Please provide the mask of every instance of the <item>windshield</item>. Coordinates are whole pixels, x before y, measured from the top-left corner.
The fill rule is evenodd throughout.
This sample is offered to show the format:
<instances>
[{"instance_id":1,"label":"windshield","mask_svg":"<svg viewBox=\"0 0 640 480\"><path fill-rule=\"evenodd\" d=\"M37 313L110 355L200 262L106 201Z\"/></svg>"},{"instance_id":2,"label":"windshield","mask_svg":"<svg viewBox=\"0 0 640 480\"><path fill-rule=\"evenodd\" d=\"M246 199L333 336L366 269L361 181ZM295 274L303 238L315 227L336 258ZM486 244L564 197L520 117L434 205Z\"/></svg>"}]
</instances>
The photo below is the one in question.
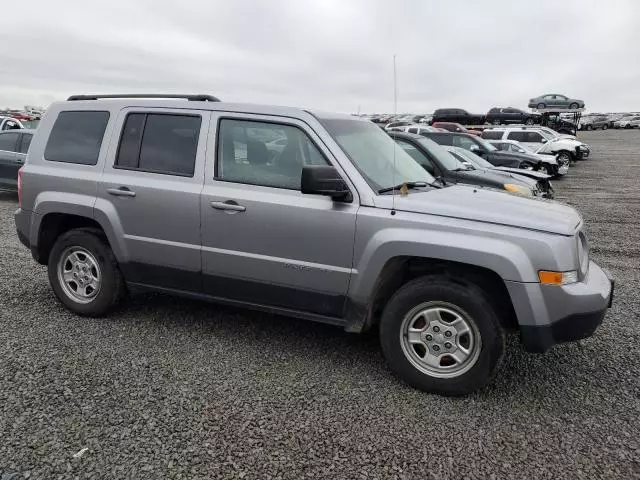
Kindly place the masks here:
<instances>
[{"instance_id":1,"label":"windshield","mask_svg":"<svg viewBox=\"0 0 640 480\"><path fill-rule=\"evenodd\" d=\"M434 157L435 157L442 166L443 167L448 170L455 170L459 168L464 168L464 166L446 150L441 146L432 140L427 138L423 138L417 141L426 150Z\"/></svg>"},{"instance_id":2,"label":"windshield","mask_svg":"<svg viewBox=\"0 0 640 480\"><path fill-rule=\"evenodd\" d=\"M375 125L369 122L347 119L319 119L321 123L340 146L371 187L376 191L405 182L421 182L432 183L435 179L407 153L388 135Z\"/></svg>"},{"instance_id":3,"label":"windshield","mask_svg":"<svg viewBox=\"0 0 640 480\"><path fill-rule=\"evenodd\" d=\"M486 169L491 169L495 167L487 161L474 153L459 147L451 147L450 153L462 161L470 163L476 167Z\"/></svg>"},{"instance_id":4,"label":"windshield","mask_svg":"<svg viewBox=\"0 0 640 480\"><path fill-rule=\"evenodd\" d=\"M488 151L496 151L497 149L496 147L486 140L482 138L476 137L475 136L475 140L479 143L484 146L484 148Z\"/></svg>"},{"instance_id":5,"label":"windshield","mask_svg":"<svg viewBox=\"0 0 640 480\"><path fill-rule=\"evenodd\" d=\"M559 137L559 134L550 128L542 127L540 130L541 133L546 139L551 140L551 139Z\"/></svg>"}]
</instances>

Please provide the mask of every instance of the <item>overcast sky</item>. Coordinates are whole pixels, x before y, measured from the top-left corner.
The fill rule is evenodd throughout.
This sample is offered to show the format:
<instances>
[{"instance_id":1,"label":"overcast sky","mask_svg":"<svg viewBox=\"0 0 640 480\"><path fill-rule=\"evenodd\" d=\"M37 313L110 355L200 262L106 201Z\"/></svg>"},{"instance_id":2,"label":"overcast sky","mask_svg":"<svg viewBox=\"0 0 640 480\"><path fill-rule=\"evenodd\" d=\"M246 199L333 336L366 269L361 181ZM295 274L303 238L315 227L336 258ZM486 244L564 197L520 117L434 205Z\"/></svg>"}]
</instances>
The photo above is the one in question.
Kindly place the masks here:
<instances>
[{"instance_id":1,"label":"overcast sky","mask_svg":"<svg viewBox=\"0 0 640 480\"><path fill-rule=\"evenodd\" d=\"M393 54L397 56L398 112L431 112L438 107L457 107L482 112L493 106L525 106L530 97L546 93L561 93L585 100L589 111L640 110L640 0L517 0L168 0L4 0L0 22L0 107L21 107L26 104L44 105L76 93L169 92L212 93L225 101L267 103L348 112L393 112Z\"/></svg>"}]
</instances>

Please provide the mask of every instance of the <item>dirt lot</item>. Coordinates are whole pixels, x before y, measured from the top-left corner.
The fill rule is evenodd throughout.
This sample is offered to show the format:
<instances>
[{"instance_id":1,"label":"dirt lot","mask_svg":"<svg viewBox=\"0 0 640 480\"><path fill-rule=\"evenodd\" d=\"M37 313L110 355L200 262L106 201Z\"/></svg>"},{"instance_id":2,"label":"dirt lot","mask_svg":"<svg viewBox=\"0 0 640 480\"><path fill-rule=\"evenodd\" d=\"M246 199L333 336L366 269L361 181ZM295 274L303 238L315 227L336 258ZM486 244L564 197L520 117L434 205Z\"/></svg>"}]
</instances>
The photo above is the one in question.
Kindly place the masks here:
<instances>
[{"instance_id":1,"label":"dirt lot","mask_svg":"<svg viewBox=\"0 0 640 480\"><path fill-rule=\"evenodd\" d=\"M13 195L0 194L0 473L19 472L25 478L250 478L537 478L640 478L640 299L637 292L640 285L640 131L581 132L579 137L592 145L592 158L572 167L567 178L554 182L559 198L579 208L586 221L594 259L611 270L617 280L615 304L595 337L578 344L562 345L543 356L524 353L513 338L499 374L490 387L467 398L449 399L420 393L399 383L386 368L374 335L354 336L332 327L155 295L135 296L124 311L106 320L85 320L67 312L53 300L44 268L35 264L16 238L12 214L18 203ZM79 459L72 456L87 447Z\"/></svg>"}]
</instances>

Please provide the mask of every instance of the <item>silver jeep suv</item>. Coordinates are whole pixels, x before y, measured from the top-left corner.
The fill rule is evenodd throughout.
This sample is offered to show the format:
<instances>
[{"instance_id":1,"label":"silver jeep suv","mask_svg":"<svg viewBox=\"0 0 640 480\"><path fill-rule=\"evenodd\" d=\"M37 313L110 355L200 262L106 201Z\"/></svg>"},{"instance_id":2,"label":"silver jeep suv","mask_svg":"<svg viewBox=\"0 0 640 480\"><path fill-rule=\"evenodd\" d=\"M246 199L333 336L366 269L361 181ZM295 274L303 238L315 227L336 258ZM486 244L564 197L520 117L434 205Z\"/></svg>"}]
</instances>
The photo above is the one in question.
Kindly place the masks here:
<instances>
[{"instance_id":1,"label":"silver jeep suv","mask_svg":"<svg viewBox=\"0 0 640 480\"><path fill-rule=\"evenodd\" d=\"M277 107L221 103L214 98L196 94L175 99L126 96L75 96L51 106L40 123L19 176L20 207L14 215L19 238L39 263L46 265L53 292L69 310L84 316L104 316L122 302L127 292L137 287L250 308L338 325L352 333L378 327L383 351L393 371L416 388L443 394L464 394L484 386L491 377L504 352L504 332L517 332L527 350L542 352L557 343L589 337L596 330L611 303L614 281L590 259L581 216L569 206L466 185L442 186L375 124L350 116Z\"/></svg>"}]
</instances>

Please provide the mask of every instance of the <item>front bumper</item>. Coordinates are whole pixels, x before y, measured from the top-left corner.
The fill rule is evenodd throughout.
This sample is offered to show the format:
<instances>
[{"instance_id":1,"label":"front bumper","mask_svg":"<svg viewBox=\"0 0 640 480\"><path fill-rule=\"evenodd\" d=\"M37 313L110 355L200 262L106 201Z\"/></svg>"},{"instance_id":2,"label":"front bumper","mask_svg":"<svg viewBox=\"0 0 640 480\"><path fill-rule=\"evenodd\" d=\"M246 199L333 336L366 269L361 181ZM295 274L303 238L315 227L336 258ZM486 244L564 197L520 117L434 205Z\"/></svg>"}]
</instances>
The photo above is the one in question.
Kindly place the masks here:
<instances>
[{"instance_id":1,"label":"front bumper","mask_svg":"<svg viewBox=\"0 0 640 480\"><path fill-rule=\"evenodd\" d=\"M560 165L558 171L558 175L565 175L568 173L569 169L569 165L567 162L566 164Z\"/></svg>"},{"instance_id":2,"label":"front bumper","mask_svg":"<svg viewBox=\"0 0 640 480\"><path fill-rule=\"evenodd\" d=\"M585 159L589 157L590 153L590 148L586 145L582 145L577 147L576 148L576 157L579 159Z\"/></svg>"},{"instance_id":3,"label":"front bumper","mask_svg":"<svg viewBox=\"0 0 640 480\"><path fill-rule=\"evenodd\" d=\"M580 340L592 335L602 322L613 301L614 281L609 272L601 268L595 262L590 262L589 270L583 281L563 286L544 286L537 284L537 291L529 285L529 298L532 302L531 306L534 314L539 313L541 318L533 318L534 324L520 324L519 328L521 341L525 349L530 352L543 353L556 344ZM535 320L542 320L539 324Z\"/></svg>"}]
</instances>

